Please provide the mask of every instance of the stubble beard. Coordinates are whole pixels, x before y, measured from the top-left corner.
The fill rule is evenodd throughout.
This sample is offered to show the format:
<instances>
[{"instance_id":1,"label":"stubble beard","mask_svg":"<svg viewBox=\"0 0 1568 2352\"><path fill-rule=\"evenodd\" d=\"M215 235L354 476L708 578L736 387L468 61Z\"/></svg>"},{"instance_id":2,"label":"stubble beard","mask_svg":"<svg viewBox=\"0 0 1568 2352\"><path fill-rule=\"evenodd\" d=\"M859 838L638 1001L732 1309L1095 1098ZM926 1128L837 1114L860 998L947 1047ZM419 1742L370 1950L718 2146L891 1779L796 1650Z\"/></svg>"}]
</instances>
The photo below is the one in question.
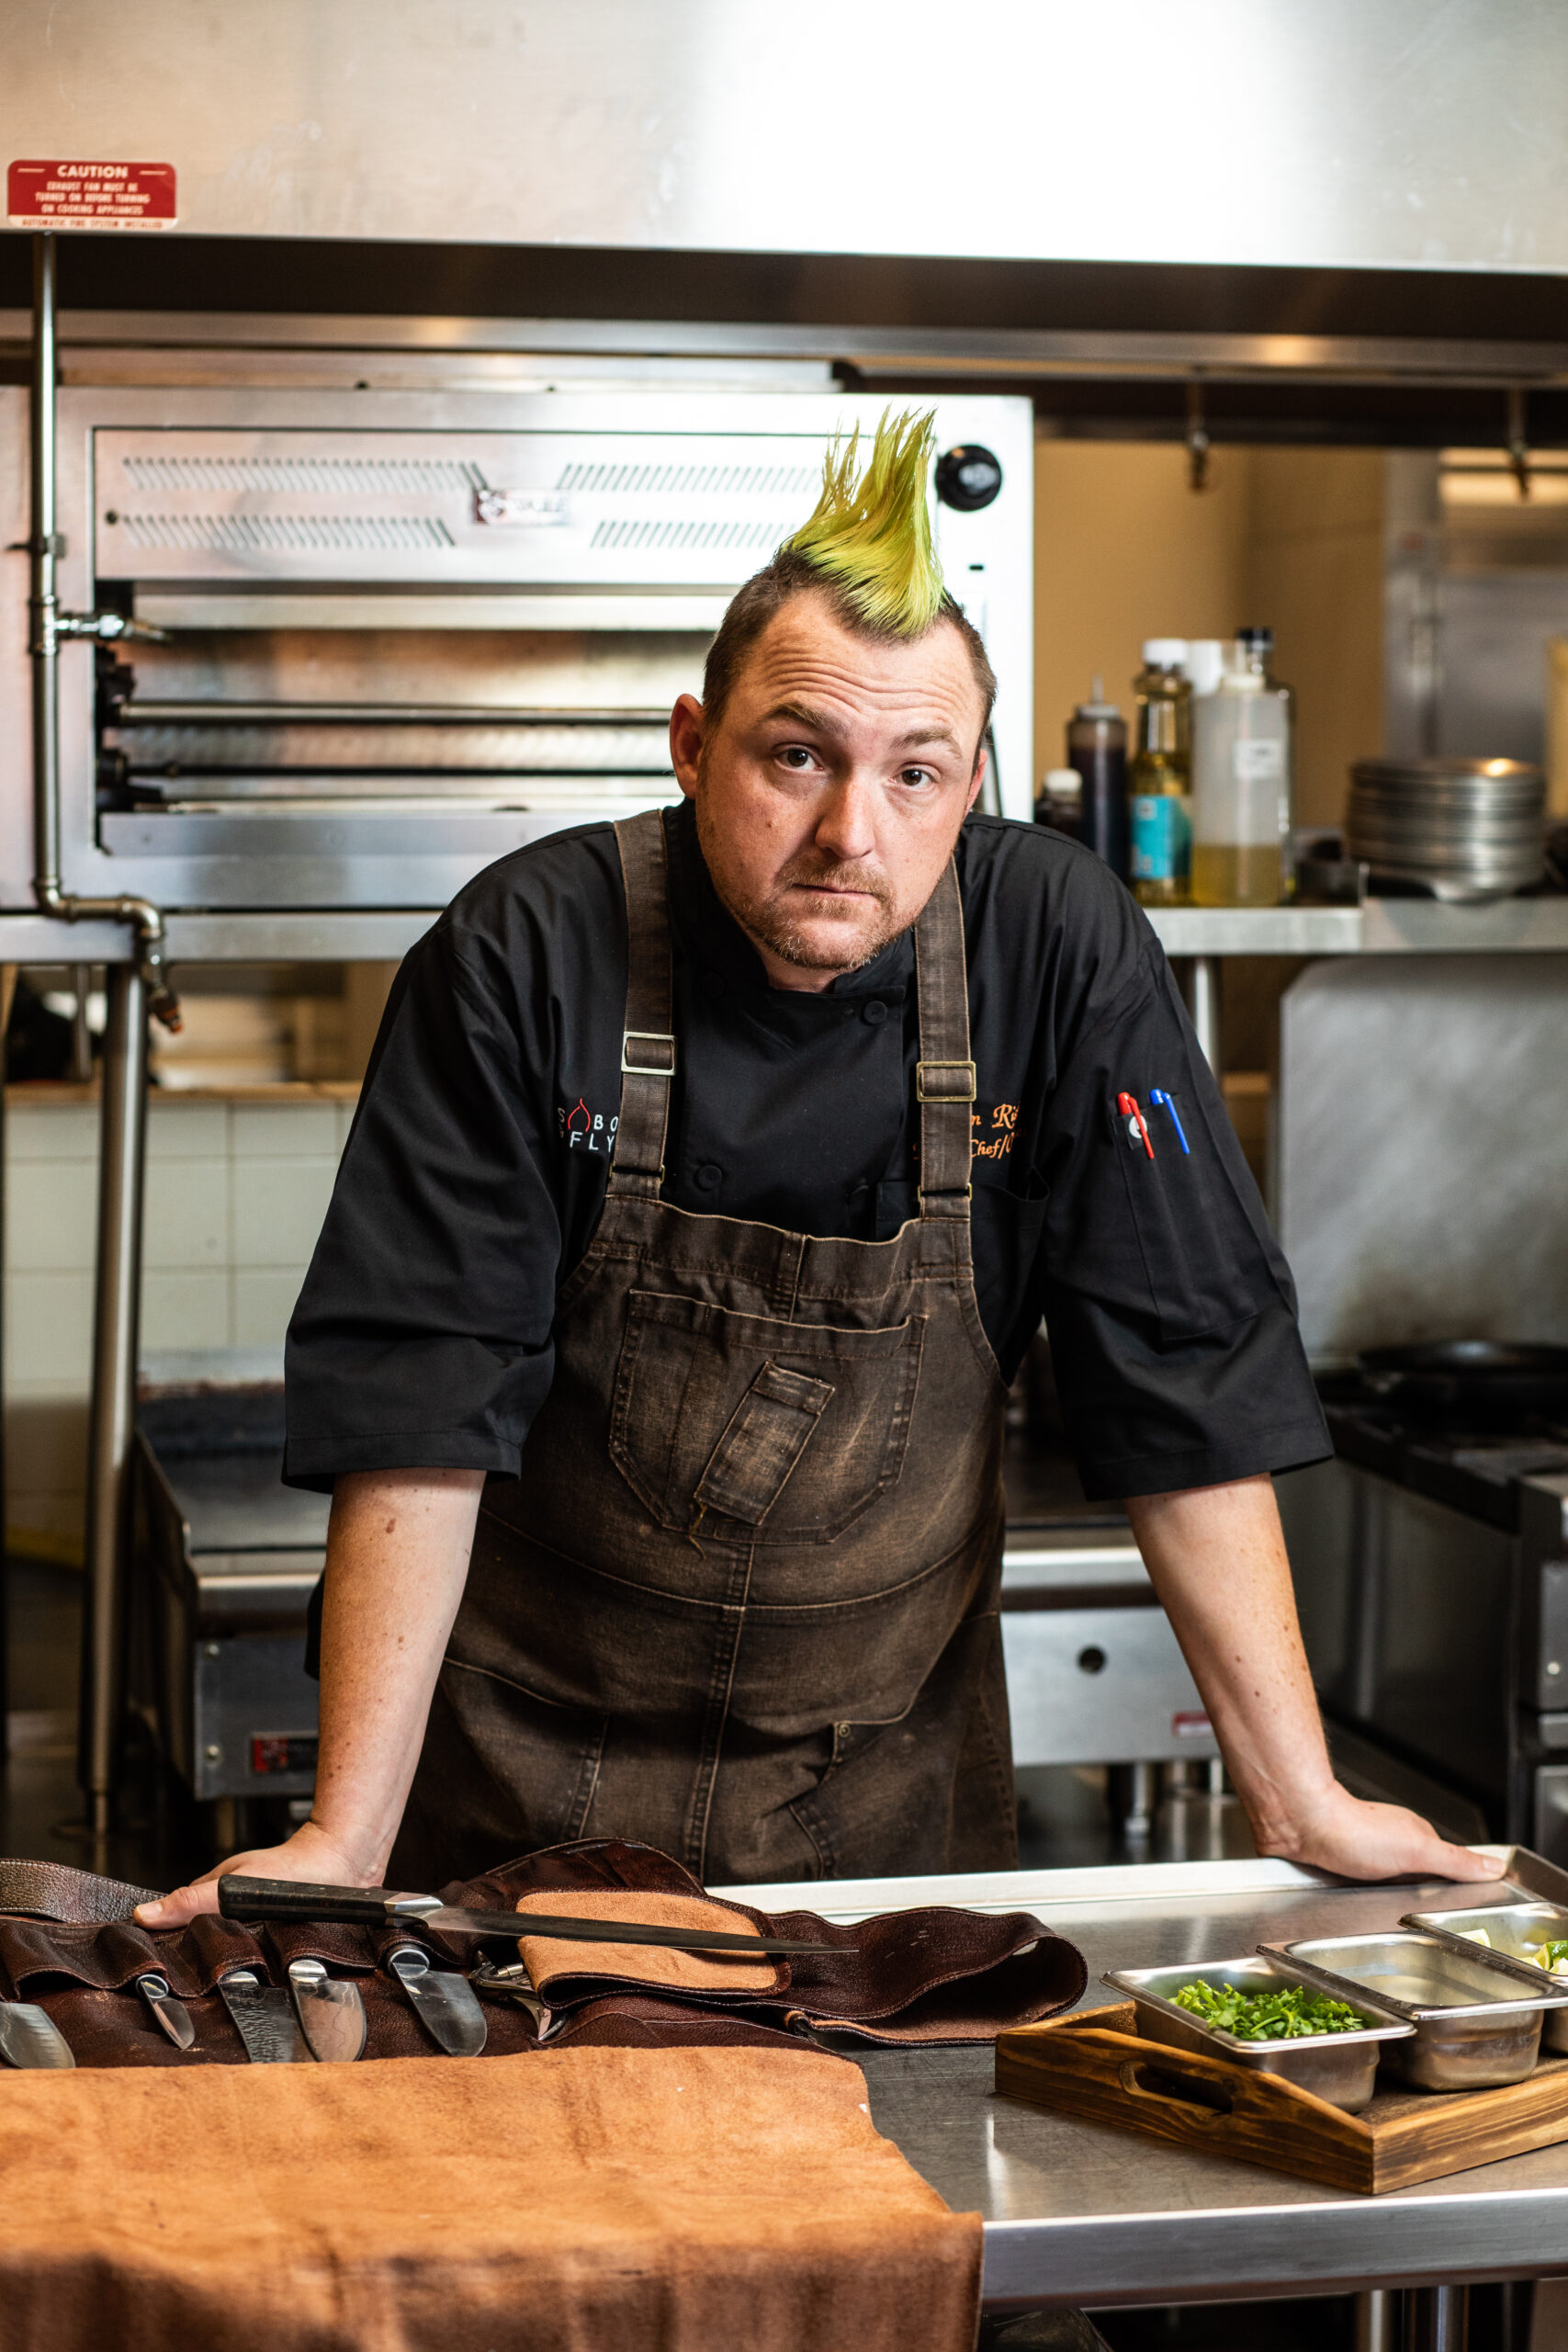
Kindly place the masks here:
<instances>
[{"instance_id":1,"label":"stubble beard","mask_svg":"<svg viewBox=\"0 0 1568 2352\"><path fill-rule=\"evenodd\" d=\"M723 847L710 833L699 798L697 815L699 842L722 904L750 939L793 967L847 975L868 965L908 926L894 907L885 876L854 864L835 864L806 851L781 868L766 895L744 895L723 875ZM824 910L816 917L845 933L840 945L809 938L790 906L791 889L803 884L865 894L876 901L880 912L868 932L856 933L851 927L862 919L859 911Z\"/></svg>"}]
</instances>

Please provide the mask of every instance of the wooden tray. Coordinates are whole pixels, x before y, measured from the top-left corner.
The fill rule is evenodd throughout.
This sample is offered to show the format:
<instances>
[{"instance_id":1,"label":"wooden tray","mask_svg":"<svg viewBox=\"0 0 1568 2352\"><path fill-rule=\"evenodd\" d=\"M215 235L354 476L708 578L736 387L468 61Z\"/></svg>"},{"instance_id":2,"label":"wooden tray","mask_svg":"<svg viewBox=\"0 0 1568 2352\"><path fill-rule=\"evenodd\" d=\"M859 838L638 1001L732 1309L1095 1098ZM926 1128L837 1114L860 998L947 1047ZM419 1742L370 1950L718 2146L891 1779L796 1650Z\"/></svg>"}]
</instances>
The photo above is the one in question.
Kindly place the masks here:
<instances>
[{"instance_id":1,"label":"wooden tray","mask_svg":"<svg viewBox=\"0 0 1568 2352\"><path fill-rule=\"evenodd\" d=\"M1181 2051L1134 2036L1133 2004L1122 2002L1078 2013L1060 2022L1005 2030L997 2042L996 2087L999 2093L1094 2121L1139 2132L1207 2153L1238 2158L1345 2190L1380 2194L1568 2140L1568 2059L1548 2058L1522 2084L1445 2096L1381 2089L1361 2115L1350 2115L1283 2080L1204 2053Z\"/></svg>"}]
</instances>

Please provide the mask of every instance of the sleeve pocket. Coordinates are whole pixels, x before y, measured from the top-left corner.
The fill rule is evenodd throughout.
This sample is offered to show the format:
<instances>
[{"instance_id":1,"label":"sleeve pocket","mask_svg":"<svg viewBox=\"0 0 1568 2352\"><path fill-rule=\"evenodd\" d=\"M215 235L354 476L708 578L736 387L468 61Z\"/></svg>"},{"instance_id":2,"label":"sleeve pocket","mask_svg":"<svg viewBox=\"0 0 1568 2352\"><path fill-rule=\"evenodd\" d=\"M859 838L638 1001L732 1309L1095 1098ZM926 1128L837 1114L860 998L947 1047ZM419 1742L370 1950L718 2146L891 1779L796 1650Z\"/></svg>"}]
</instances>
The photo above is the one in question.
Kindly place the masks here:
<instances>
[{"instance_id":1,"label":"sleeve pocket","mask_svg":"<svg viewBox=\"0 0 1568 2352\"><path fill-rule=\"evenodd\" d=\"M1190 1148L1184 1155L1173 1138L1154 1129L1156 1158L1132 1147L1113 1097L1106 1097L1108 1144L1117 1161L1161 1343L1179 1342L1242 1323L1283 1296L1256 1228L1199 1102L1181 1105Z\"/></svg>"}]
</instances>

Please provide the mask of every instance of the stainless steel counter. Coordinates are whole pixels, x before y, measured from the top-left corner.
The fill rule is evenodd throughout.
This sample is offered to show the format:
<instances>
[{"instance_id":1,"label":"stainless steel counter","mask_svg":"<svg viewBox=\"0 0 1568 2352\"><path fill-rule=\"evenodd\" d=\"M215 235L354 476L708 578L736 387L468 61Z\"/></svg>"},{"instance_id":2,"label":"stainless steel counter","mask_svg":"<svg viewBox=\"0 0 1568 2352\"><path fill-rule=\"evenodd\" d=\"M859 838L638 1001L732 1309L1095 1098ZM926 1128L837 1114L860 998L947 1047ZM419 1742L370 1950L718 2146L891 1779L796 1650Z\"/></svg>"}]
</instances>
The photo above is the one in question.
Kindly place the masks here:
<instances>
[{"instance_id":1,"label":"stainless steel counter","mask_svg":"<svg viewBox=\"0 0 1568 2352\"><path fill-rule=\"evenodd\" d=\"M1539 2275L1568 2268L1568 2143L1376 2199L1337 2193L1246 2164L1211 2158L995 2096L990 2049L864 2054L875 2122L955 2209L981 2211L985 2224L985 2299L988 2308L1218 2300ZM1406 1910L1496 1901L1496 1884L1464 1888L1438 1882L1358 1888L1278 1862L1236 1861L729 1891L768 1907L809 1904L833 1919L936 1901L1033 1912L1083 1949L1090 1972L1085 2006L1111 1998L1098 1984L1102 1969L1218 1958L1250 1951L1258 1941L1393 1927Z\"/></svg>"}]
</instances>

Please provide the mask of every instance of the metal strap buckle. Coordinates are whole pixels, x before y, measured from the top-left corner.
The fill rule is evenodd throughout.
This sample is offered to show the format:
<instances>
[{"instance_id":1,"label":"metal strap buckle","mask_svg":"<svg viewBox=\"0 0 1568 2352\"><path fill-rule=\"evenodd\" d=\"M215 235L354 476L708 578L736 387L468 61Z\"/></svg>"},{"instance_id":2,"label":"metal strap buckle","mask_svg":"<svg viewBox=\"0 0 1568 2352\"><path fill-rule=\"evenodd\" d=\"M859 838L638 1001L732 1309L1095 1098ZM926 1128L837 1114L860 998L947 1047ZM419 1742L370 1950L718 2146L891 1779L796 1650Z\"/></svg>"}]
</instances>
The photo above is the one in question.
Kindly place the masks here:
<instances>
[{"instance_id":1,"label":"metal strap buckle","mask_svg":"<svg viewBox=\"0 0 1568 2352\"><path fill-rule=\"evenodd\" d=\"M620 1066L622 1072L660 1077L673 1077L676 1066L676 1041L673 1035L664 1033L637 1032L627 1030L623 1035L623 1048ZM630 1052L634 1043L663 1049L658 1058L632 1059Z\"/></svg>"},{"instance_id":2,"label":"metal strap buckle","mask_svg":"<svg viewBox=\"0 0 1568 2352\"><path fill-rule=\"evenodd\" d=\"M917 1101L921 1103L931 1101L939 1102L972 1102L977 1098L976 1067L974 1061L936 1060L917 1062ZM935 1085L927 1086L928 1073L934 1074L944 1072L964 1073L963 1083L950 1084L939 1080Z\"/></svg>"}]
</instances>

